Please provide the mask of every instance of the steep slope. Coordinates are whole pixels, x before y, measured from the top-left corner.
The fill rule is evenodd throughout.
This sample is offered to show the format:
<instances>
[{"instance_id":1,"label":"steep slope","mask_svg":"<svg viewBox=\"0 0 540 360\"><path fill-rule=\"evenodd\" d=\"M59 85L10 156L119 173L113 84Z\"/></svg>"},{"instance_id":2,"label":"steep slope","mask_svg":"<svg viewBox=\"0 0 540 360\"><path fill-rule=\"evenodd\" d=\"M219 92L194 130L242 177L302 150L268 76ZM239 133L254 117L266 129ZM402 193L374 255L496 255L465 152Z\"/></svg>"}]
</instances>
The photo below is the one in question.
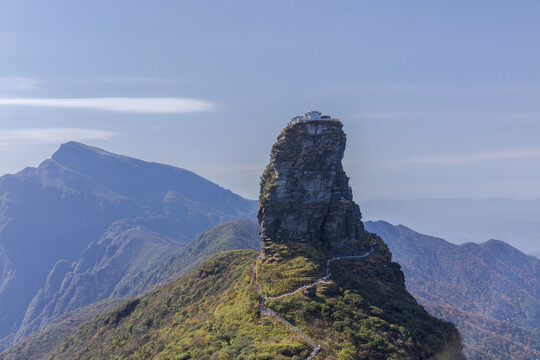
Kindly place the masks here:
<instances>
[{"instance_id":1,"label":"steep slope","mask_svg":"<svg viewBox=\"0 0 540 360\"><path fill-rule=\"evenodd\" d=\"M363 225L359 208L352 200L352 192L341 163L345 147L345 137L340 121L311 120L294 123L283 130L272 148L270 162L261 178L261 191L258 217L261 228L261 255L257 265L257 283L263 298L263 306L268 314L278 314L311 338L314 344L319 344L322 359L448 358L457 359L462 358L459 334L452 324L443 322L429 315L406 290L403 275L398 264L391 262L391 254L382 239L365 231ZM319 350L315 345L314 354Z\"/></svg>"},{"instance_id":2,"label":"steep slope","mask_svg":"<svg viewBox=\"0 0 540 360\"><path fill-rule=\"evenodd\" d=\"M478 269L472 268L467 274L475 274L484 272L488 277L491 272L495 279L505 277L496 271L505 266L492 266L488 269L481 267L484 262L475 260L477 253L484 251L485 247L475 246L467 248L450 244L440 239L430 237L410 231L415 237L399 239L399 231L402 227L396 227L384 222L365 222L366 229L384 236L397 261L402 261L408 288L432 314L458 325L467 347L466 351L469 359L496 359L512 356L516 359L529 359L538 357L538 350L534 350L540 340L537 332L515 326L506 321L502 321L473 312L467 312L456 306L448 305L444 281L439 284L440 288L435 287L432 272L435 268L432 261L426 260L420 263L420 259L449 254L463 253L454 261L442 261L438 266L443 270L435 270L452 273L462 267L459 263L459 258L471 260L470 266L479 265ZM224 244L225 239L232 240L227 247L233 249L237 243L239 247L258 247L258 226L252 221L241 219L218 225L210 229L177 253L174 261L161 262L152 274L183 272L183 264L203 253L211 253L206 250L199 251L208 247L226 249L212 244ZM81 323L81 314L79 310L71 317L62 317L43 330L30 337L0 356L5 356L9 359L39 359L54 347L54 340L61 340L77 325ZM439 296L438 302L427 302L416 294L412 283L432 283L431 296ZM501 262L505 263L514 251L497 252ZM166 281L164 277L149 277L150 281ZM502 297L501 300L515 298L514 294ZM417 256L412 267L410 256ZM187 252L188 249L199 249L192 254ZM482 305L482 299L477 298L476 305ZM531 277L520 270L520 276ZM314 303L313 307L322 306L322 303ZM518 257L516 264L523 264ZM329 308L335 311L332 302ZM206 239L200 243L197 239ZM33 354L27 358L24 354ZM488 291L480 289L481 293ZM182 252L186 256L179 256ZM453 250L447 248L458 248Z\"/></svg>"},{"instance_id":3,"label":"steep slope","mask_svg":"<svg viewBox=\"0 0 540 360\"><path fill-rule=\"evenodd\" d=\"M83 359L87 358L164 359L308 359L312 349L308 340L276 316L266 316L261 309L254 281L253 266L258 254L250 249L221 253L200 265L190 273L148 294L130 300L78 327L59 345L45 338L44 333L38 333L36 337L44 346L38 349L24 342L2 355L5 360L26 359L25 354L32 354L31 359ZM429 346L438 346L439 337L452 332L453 327L448 323L445 330L440 321L427 315L402 289L384 285L375 280L350 283L358 280L340 265L334 269L336 281L357 290L338 289L339 295L326 296L319 292L307 297L300 293L286 300L269 304L321 346L322 350L315 357L323 359L408 359L413 358L460 359L452 355L429 357ZM434 333L422 342L417 334L429 331ZM388 303L382 308L375 307L374 303L382 304L381 298ZM360 353L355 348L355 342L362 342ZM357 294L358 289L368 297Z\"/></svg>"},{"instance_id":4,"label":"steep slope","mask_svg":"<svg viewBox=\"0 0 540 360\"><path fill-rule=\"evenodd\" d=\"M50 272L45 285L30 302L21 326L14 339L18 340L25 335L37 330L58 316L65 313L106 298L116 298L136 295L140 293L131 294L133 283L137 283L141 275L154 269L156 263L171 256L171 252L177 252L180 246L169 238L151 231L147 228L129 220L121 220L112 224L99 241L93 242L83 251L79 260L70 264L64 259L58 261Z\"/></svg>"},{"instance_id":5,"label":"steep slope","mask_svg":"<svg viewBox=\"0 0 540 360\"><path fill-rule=\"evenodd\" d=\"M46 327L27 336L21 341L0 354L0 359L25 360L40 360L45 359L51 350L56 348L79 327L93 318L103 313L120 304L126 300L114 299L106 299L101 301L78 309L74 311L60 316L51 321Z\"/></svg>"},{"instance_id":6,"label":"steep slope","mask_svg":"<svg viewBox=\"0 0 540 360\"><path fill-rule=\"evenodd\" d=\"M252 269L257 253L252 250L240 250L232 252L223 252L202 264L190 273L171 283L141 297L130 300L90 321L76 330L64 343L42 358L55 359L111 358L134 359L289 359L294 356L306 356L310 349L305 340L275 319L260 317Z\"/></svg>"},{"instance_id":7,"label":"steep slope","mask_svg":"<svg viewBox=\"0 0 540 360\"><path fill-rule=\"evenodd\" d=\"M28 168L15 175L6 175L0 178L0 309L0 337L5 337L18 330L22 322L24 331L34 329L43 319L108 296L122 295L121 283L126 279L117 276L126 270L128 279L137 265L149 267L159 254L171 254L204 229L221 222L244 216L252 216L254 209L253 202L242 198L186 170L159 164L146 162L114 154L78 143L66 143L49 159L36 168ZM95 270L94 274L86 275L88 263ZM107 288L100 288L102 279L107 278ZM130 253L137 253L134 264ZM118 284L114 284L110 276L115 276ZM74 262L78 262L74 269L70 266ZM60 288L63 294L56 294Z\"/></svg>"},{"instance_id":8,"label":"steep slope","mask_svg":"<svg viewBox=\"0 0 540 360\"><path fill-rule=\"evenodd\" d=\"M259 227L256 222L246 219L237 219L213 226L197 237L182 249L167 257L154 256L143 260L151 266L147 267L140 266L141 261L130 261L129 264L140 264L130 267L128 272L122 274L123 281L119 282L113 279L116 274L106 274L117 266L109 268L108 263L102 268L100 261L95 262L88 271L68 276L62 286L68 288L74 287L69 280L81 277L98 276L103 283L99 288L107 288L107 284L117 284L115 290L127 288L126 296L135 296L146 292L158 286L176 279L219 252L237 249L260 249ZM19 331L16 338L20 343L10 348L4 354L0 354L0 359L8 355L12 358L19 359L26 358L27 354L33 354L27 358L37 359L47 354L49 350L60 344L76 327L89 320L96 315L96 305L105 311L107 303L111 306L117 304L118 300L108 299L105 303L101 302L80 308L65 315L47 316L48 305L37 319L41 321L39 325L40 330L23 339L23 331ZM120 251L135 256L146 255L145 251L137 249L141 254L134 254L130 252ZM83 260L70 268L78 270L85 261ZM89 291L82 286L79 291ZM57 302L54 311L61 303ZM106 276L99 276L104 272ZM90 289L96 289L95 285Z\"/></svg>"},{"instance_id":9,"label":"steep slope","mask_svg":"<svg viewBox=\"0 0 540 360\"><path fill-rule=\"evenodd\" d=\"M182 231L191 237L199 231L212 225L212 218L230 217L234 215L240 217L251 214L252 204L247 200L187 170L157 163L151 163L136 159L111 153L100 149L73 142L69 142L61 146L59 150L52 156L53 160L78 173L92 178L93 182L98 183L116 193L127 197L158 211L181 221Z\"/></svg>"},{"instance_id":10,"label":"steep slope","mask_svg":"<svg viewBox=\"0 0 540 360\"><path fill-rule=\"evenodd\" d=\"M395 259L401 264L406 277L407 289L433 314L456 324L462 333L466 343L468 355L471 359L498 359L510 355L514 359L524 359L538 358L540 354L540 300L539 296L540 282L540 261L532 256L527 256L504 242L493 240L480 244L469 243L457 246L441 239L420 234L402 225L395 226L382 221L365 223L366 229L383 237L392 251Z\"/></svg>"},{"instance_id":11,"label":"steep slope","mask_svg":"<svg viewBox=\"0 0 540 360\"><path fill-rule=\"evenodd\" d=\"M180 250L169 257L163 259L152 267L149 271L141 273L139 277L129 285L130 290L129 295L134 296L145 292L153 288L157 285L161 285L173 280L188 272L214 255L222 251L241 249L245 249L260 250L260 239L258 235L259 228L255 221L247 219L237 219L231 221L216 225L205 231Z\"/></svg>"}]
</instances>

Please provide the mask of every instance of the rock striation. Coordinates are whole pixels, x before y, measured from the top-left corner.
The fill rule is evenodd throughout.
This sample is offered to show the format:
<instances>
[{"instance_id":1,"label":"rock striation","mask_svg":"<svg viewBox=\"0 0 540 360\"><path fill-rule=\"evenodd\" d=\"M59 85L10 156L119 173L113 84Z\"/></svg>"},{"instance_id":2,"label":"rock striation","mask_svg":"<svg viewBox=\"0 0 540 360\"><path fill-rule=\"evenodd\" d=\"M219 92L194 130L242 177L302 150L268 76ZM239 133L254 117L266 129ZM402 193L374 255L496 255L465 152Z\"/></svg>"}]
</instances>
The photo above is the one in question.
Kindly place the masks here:
<instances>
[{"instance_id":1,"label":"rock striation","mask_svg":"<svg viewBox=\"0 0 540 360\"><path fill-rule=\"evenodd\" d=\"M342 123L336 120L315 120L295 123L283 129L272 149L270 163L266 168L261 178L261 192L258 219L261 226L262 250L264 254L271 255L273 244L292 243L307 243L316 248L322 250L329 257L348 255L360 255L366 252L370 244L363 241L363 226L359 207L353 200L348 178L344 171L341 163L346 145L346 136L342 129Z\"/></svg>"}]
</instances>

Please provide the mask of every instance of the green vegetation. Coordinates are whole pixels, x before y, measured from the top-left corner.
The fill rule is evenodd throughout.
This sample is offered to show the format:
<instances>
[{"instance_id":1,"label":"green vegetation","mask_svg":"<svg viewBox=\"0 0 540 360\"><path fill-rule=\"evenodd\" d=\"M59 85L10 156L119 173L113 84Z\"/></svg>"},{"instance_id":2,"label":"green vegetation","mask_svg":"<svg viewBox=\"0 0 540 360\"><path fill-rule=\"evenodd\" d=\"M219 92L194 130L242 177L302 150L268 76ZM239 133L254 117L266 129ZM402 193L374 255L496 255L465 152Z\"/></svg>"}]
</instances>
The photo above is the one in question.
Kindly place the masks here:
<instances>
[{"instance_id":1,"label":"green vegetation","mask_svg":"<svg viewBox=\"0 0 540 360\"><path fill-rule=\"evenodd\" d=\"M431 358L453 334L454 326L432 317L408 294L400 286L374 278L362 278L356 275L358 268L353 262L334 262L331 269L334 278L339 286L338 293L329 297L318 293L308 298L302 291L281 299L268 300L267 305L305 333L322 346L321 359L379 359L383 360L394 359Z\"/></svg>"},{"instance_id":2,"label":"green vegetation","mask_svg":"<svg viewBox=\"0 0 540 360\"><path fill-rule=\"evenodd\" d=\"M266 296L275 296L292 291L299 287L313 282L324 276L325 270L325 260L314 248L307 244L282 245L273 243L267 247L274 254L272 258L265 258L265 261L257 264L258 283L262 293Z\"/></svg>"},{"instance_id":3,"label":"green vegetation","mask_svg":"<svg viewBox=\"0 0 540 360\"><path fill-rule=\"evenodd\" d=\"M256 256L254 251L240 250L221 253L206 262L184 277L147 295L125 303L111 311L100 316L81 327L50 355L47 359L91 359L95 358L112 359L289 359L293 356L305 357L311 351L304 339L271 317L259 317L258 298L253 282L253 266Z\"/></svg>"},{"instance_id":4,"label":"green vegetation","mask_svg":"<svg viewBox=\"0 0 540 360\"><path fill-rule=\"evenodd\" d=\"M176 279L180 276L188 272L212 256L222 251L241 249L254 249L258 250L260 247L260 239L258 235L259 226L253 221L246 219L237 219L231 221L219 224L210 228L198 236L183 248L171 256L160 261L148 271L141 271L137 277L131 282L127 284L130 289L129 294L133 296L141 294L153 289L158 285L162 285Z\"/></svg>"},{"instance_id":5,"label":"green vegetation","mask_svg":"<svg viewBox=\"0 0 540 360\"><path fill-rule=\"evenodd\" d=\"M44 359L168 359L289 359L295 356L299 359L305 358L312 350L302 337L272 316L260 316L259 299L253 281L253 267L258 253L249 249L219 253L181 278L148 294L128 301L80 326L60 345L42 354ZM332 263L332 274L338 286L334 294L326 295L318 291L308 297L302 292L277 300L268 300L266 304L323 347L317 358L331 360L362 359L386 360L430 358L450 335L453 327L428 315L399 285L374 278L362 278L358 274L363 265L347 261ZM292 280L296 274L303 274L318 271L317 262L293 257L287 261L295 270L287 270L277 262L272 264L285 280ZM263 272L262 278L272 282L272 277ZM264 272L269 272L271 268L263 267Z\"/></svg>"},{"instance_id":6,"label":"green vegetation","mask_svg":"<svg viewBox=\"0 0 540 360\"><path fill-rule=\"evenodd\" d=\"M275 180L275 171L272 171L272 165L268 164L260 178L260 189L259 202L264 203L267 201L269 193L276 187Z\"/></svg>"},{"instance_id":7,"label":"green vegetation","mask_svg":"<svg viewBox=\"0 0 540 360\"><path fill-rule=\"evenodd\" d=\"M0 354L0 359L7 360L17 360L28 359L37 360L46 359L48 352L60 345L68 336L80 326L94 317L99 315L105 311L122 302L120 299L106 299L96 303L92 304L76 310L68 314L64 314L53 321L45 328L26 337L19 343Z\"/></svg>"}]
</instances>

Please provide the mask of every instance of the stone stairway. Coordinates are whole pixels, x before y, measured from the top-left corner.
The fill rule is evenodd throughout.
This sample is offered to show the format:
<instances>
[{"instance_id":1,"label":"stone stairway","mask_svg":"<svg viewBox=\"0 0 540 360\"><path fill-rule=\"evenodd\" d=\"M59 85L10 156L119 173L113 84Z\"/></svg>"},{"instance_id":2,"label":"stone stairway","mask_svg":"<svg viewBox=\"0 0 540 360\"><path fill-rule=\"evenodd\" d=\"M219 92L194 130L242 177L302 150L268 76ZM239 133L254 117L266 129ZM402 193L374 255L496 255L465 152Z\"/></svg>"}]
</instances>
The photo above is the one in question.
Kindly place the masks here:
<instances>
[{"instance_id":1,"label":"stone stairway","mask_svg":"<svg viewBox=\"0 0 540 360\"><path fill-rule=\"evenodd\" d=\"M273 316L285 325L299 334L310 344L313 350L305 360L310 360L314 358L320 350L321 346L317 344L300 330L286 320L273 310L266 307L265 304L266 300L280 299L294 294L302 290L315 285L320 282L325 282L329 280L331 275L330 270L330 265L332 261L347 260L354 260L364 258L371 254L372 250L371 250L364 254L359 256L346 256L338 257L327 260L326 267L326 275L313 283L303 286L291 292L274 297L267 297L263 296L258 285L257 280L256 263L254 266L254 284L259 295L262 299L259 305L262 316Z\"/></svg>"}]
</instances>

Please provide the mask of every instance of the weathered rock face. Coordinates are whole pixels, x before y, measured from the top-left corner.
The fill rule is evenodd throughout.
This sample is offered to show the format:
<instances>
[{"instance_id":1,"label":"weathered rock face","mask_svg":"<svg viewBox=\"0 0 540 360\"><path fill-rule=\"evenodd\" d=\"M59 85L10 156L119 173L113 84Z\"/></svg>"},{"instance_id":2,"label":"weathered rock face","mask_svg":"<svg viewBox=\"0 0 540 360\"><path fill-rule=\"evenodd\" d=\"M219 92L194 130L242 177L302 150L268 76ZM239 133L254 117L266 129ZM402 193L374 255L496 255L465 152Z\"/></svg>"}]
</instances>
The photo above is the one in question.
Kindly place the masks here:
<instances>
[{"instance_id":1,"label":"weathered rock face","mask_svg":"<svg viewBox=\"0 0 540 360\"><path fill-rule=\"evenodd\" d=\"M359 206L353 202L351 189L341 163L345 148L346 136L339 121L319 121L315 120L296 123L287 127L282 131L272 149L270 162L261 178L261 193L258 217L261 228L262 249L264 254L270 255L271 251L270 243L307 243L323 252L329 257L348 255L361 255L367 251L370 243L363 240L364 231Z\"/></svg>"},{"instance_id":2,"label":"weathered rock face","mask_svg":"<svg viewBox=\"0 0 540 360\"><path fill-rule=\"evenodd\" d=\"M324 324L328 333L347 322L350 331L348 340L344 338L337 343L349 342L353 337L355 359L402 358L444 360L464 360L459 333L452 324L441 321L429 315L406 290L404 277L399 264L391 262L391 252L381 238L364 230L359 207L354 203L351 189L341 163L345 149L346 137L338 120L309 120L294 123L284 128L272 148L270 162L261 178L258 217L260 228L262 254L256 265L257 284L262 294L275 299L268 306L275 306L274 310L291 309L298 305L303 315L295 318L308 329L315 324ZM390 344L388 350L369 348L369 337ZM335 345L322 346L321 358L332 359L342 358L331 352ZM379 330L393 328L403 330L403 335ZM340 310L330 314L331 308L329 304L340 304ZM357 296L355 301L346 300L351 293ZM383 325L373 327L371 321L380 321ZM328 306L323 312L322 303ZM343 319L336 322L331 319Z\"/></svg>"}]
</instances>

